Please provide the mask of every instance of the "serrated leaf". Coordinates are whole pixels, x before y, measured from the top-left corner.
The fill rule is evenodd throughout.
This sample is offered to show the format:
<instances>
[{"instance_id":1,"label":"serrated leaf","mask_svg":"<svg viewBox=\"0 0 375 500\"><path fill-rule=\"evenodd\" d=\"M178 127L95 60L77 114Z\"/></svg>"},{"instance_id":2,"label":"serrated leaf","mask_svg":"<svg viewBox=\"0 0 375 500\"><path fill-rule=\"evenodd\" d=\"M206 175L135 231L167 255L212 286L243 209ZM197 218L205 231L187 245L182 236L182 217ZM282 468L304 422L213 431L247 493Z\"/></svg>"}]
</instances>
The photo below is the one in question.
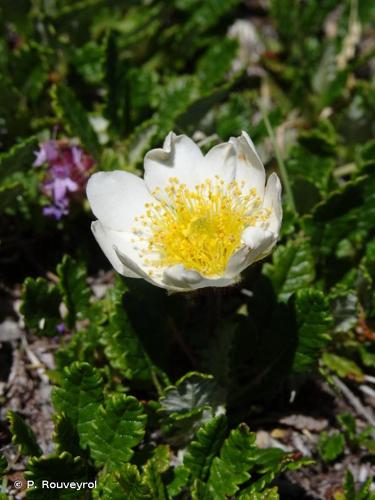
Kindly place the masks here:
<instances>
[{"instance_id":1,"label":"serrated leaf","mask_svg":"<svg viewBox=\"0 0 375 500\"><path fill-rule=\"evenodd\" d=\"M149 489L154 500L168 500L169 496L168 491L164 483L161 475L169 468L169 456L170 452L168 446L162 445L155 448L153 455L146 463L144 467L144 471L142 481Z\"/></svg>"},{"instance_id":2,"label":"serrated leaf","mask_svg":"<svg viewBox=\"0 0 375 500\"><path fill-rule=\"evenodd\" d=\"M328 187L328 181L333 170L336 166L335 158L331 157L323 157L308 151L300 146L296 146L291 153L290 158L287 163L288 173L294 178L299 177L311 181L314 185L318 187L321 192L325 193Z\"/></svg>"},{"instance_id":3,"label":"serrated leaf","mask_svg":"<svg viewBox=\"0 0 375 500\"><path fill-rule=\"evenodd\" d=\"M173 478L167 485L167 489L169 497L174 498L181 494L188 482L189 478L189 471L186 467L182 466L178 466L173 469L172 474Z\"/></svg>"},{"instance_id":4,"label":"serrated leaf","mask_svg":"<svg viewBox=\"0 0 375 500\"><path fill-rule=\"evenodd\" d=\"M223 80L229 71L233 62L237 49L238 45L237 41L229 38L223 38L223 39L212 45L199 60L197 63L197 73L201 80L204 91L212 88Z\"/></svg>"},{"instance_id":5,"label":"serrated leaf","mask_svg":"<svg viewBox=\"0 0 375 500\"><path fill-rule=\"evenodd\" d=\"M58 285L62 295L64 303L68 311L66 321L68 328L74 328L76 321L80 317L84 317L89 304L90 294L90 290L87 283L87 276L85 268L68 255L64 255L62 262L57 267L57 274L59 278L59 283Z\"/></svg>"},{"instance_id":6,"label":"serrated leaf","mask_svg":"<svg viewBox=\"0 0 375 500\"><path fill-rule=\"evenodd\" d=\"M48 283L45 279L40 277L36 279L27 278L23 284L22 297L22 302L20 310L24 317L27 328L41 335L54 336L58 334L57 325L62 322L59 310L61 299L60 293L56 286Z\"/></svg>"},{"instance_id":7,"label":"serrated leaf","mask_svg":"<svg viewBox=\"0 0 375 500\"><path fill-rule=\"evenodd\" d=\"M144 349L129 319L120 299L115 299L115 303L113 311L109 314L109 324L103 328L101 342L103 344L105 353L111 365L122 373L126 378L130 379L149 380L151 376L152 363Z\"/></svg>"},{"instance_id":8,"label":"serrated leaf","mask_svg":"<svg viewBox=\"0 0 375 500\"><path fill-rule=\"evenodd\" d=\"M341 289L334 290L330 293L332 314L334 321L334 333L345 333L353 329L358 322L359 312L359 307L358 298L355 292L345 287L340 287Z\"/></svg>"},{"instance_id":9,"label":"serrated leaf","mask_svg":"<svg viewBox=\"0 0 375 500\"><path fill-rule=\"evenodd\" d=\"M336 432L330 435L326 432L322 432L319 437L318 448L319 453L323 460L328 463L333 461L337 459L343 452L345 448L345 439L342 433Z\"/></svg>"},{"instance_id":10,"label":"serrated leaf","mask_svg":"<svg viewBox=\"0 0 375 500\"><path fill-rule=\"evenodd\" d=\"M72 61L78 73L90 84L100 85L103 80L103 74L101 70L104 50L97 42L91 40L81 47L76 47L74 53Z\"/></svg>"},{"instance_id":11,"label":"serrated leaf","mask_svg":"<svg viewBox=\"0 0 375 500\"><path fill-rule=\"evenodd\" d=\"M223 402L223 391L216 383L212 376L194 372L190 372L180 379L175 386L170 386L165 389L164 395L160 400L161 405L159 411L163 415L164 431L170 442L181 445L188 442L202 423L212 418L219 410L220 406Z\"/></svg>"},{"instance_id":12,"label":"serrated leaf","mask_svg":"<svg viewBox=\"0 0 375 500\"><path fill-rule=\"evenodd\" d=\"M319 121L316 127L309 130L300 131L299 139L299 143L311 152L322 156L334 154L336 150L338 137L337 132L331 122L326 119Z\"/></svg>"},{"instance_id":13,"label":"serrated leaf","mask_svg":"<svg viewBox=\"0 0 375 500\"><path fill-rule=\"evenodd\" d=\"M161 406L160 410L171 417L181 415L185 415L196 412L198 409L206 407L217 407L220 402L220 390L212 376L195 372L190 372L177 381L175 386L171 386L166 388L164 396L160 400Z\"/></svg>"},{"instance_id":14,"label":"serrated leaf","mask_svg":"<svg viewBox=\"0 0 375 500\"><path fill-rule=\"evenodd\" d=\"M301 239L302 240L290 241L285 245L277 247L273 254L272 264L265 264L263 267L263 273L272 281L274 289L280 300L286 300L296 291L301 288L309 285L314 279L315 275L314 262L310 246L307 240Z\"/></svg>"},{"instance_id":15,"label":"serrated leaf","mask_svg":"<svg viewBox=\"0 0 375 500\"><path fill-rule=\"evenodd\" d=\"M136 127L134 129L127 139L126 144L128 162L133 166L136 165L142 161L145 153L150 149L153 141L158 132L158 128L157 119L152 118L146 120Z\"/></svg>"},{"instance_id":16,"label":"serrated leaf","mask_svg":"<svg viewBox=\"0 0 375 500\"><path fill-rule=\"evenodd\" d=\"M60 454L65 451L69 453L73 456L82 456L84 453L80 446L79 435L77 429L72 422L64 413L55 415L54 430L53 439L56 444L57 450Z\"/></svg>"},{"instance_id":17,"label":"serrated leaf","mask_svg":"<svg viewBox=\"0 0 375 500\"><path fill-rule=\"evenodd\" d=\"M169 130L173 128L175 121L178 121L177 117L185 113L191 103L192 104L199 96L199 80L193 75L183 75L185 76L174 77L170 78L160 90L160 94L158 100L158 107L159 111L155 113L154 117L158 126L158 137L162 138Z\"/></svg>"},{"instance_id":18,"label":"serrated leaf","mask_svg":"<svg viewBox=\"0 0 375 500\"><path fill-rule=\"evenodd\" d=\"M65 452L59 455L55 454L39 458L32 458L28 463L25 475L26 479L34 481L34 488L27 490L27 498L31 498L36 500L41 498L41 489L43 492L42 498L48 500L67 500L75 498L82 498L82 492L69 487L69 482L80 482L89 481L88 472L84 462L80 457L73 458L69 453ZM67 486L61 489L47 488L42 489L42 481L63 483ZM94 484L92 479L92 486Z\"/></svg>"},{"instance_id":19,"label":"serrated leaf","mask_svg":"<svg viewBox=\"0 0 375 500\"><path fill-rule=\"evenodd\" d=\"M253 465L251 471L256 479L249 487L243 490L242 494L258 492L263 492L265 488L269 486L281 472L288 470L296 470L305 465L310 465L314 462L310 459L303 457L296 456L294 452L286 453L282 450L278 448L256 448L253 452Z\"/></svg>"},{"instance_id":20,"label":"serrated leaf","mask_svg":"<svg viewBox=\"0 0 375 500\"><path fill-rule=\"evenodd\" d=\"M102 492L100 497L104 500L152 500L152 497L148 488L142 481L138 468L134 464L125 463L116 471L110 474L106 474L99 484L99 488L102 487Z\"/></svg>"},{"instance_id":21,"label":"serrated leaf","mask_svg":"<svg viewBox=\"0 0 375 500\"><path fill-rule=\"evenodd\" d=\"M97 370L89 364L84 362L75 362L69 368L65 368L61 387L54 387L52 394L52 401L56 410L65 414L77 428L80 438L80 443L83 447L87 446L90 435L92 431L92 424L103 398L102 378Z\"/></svg>"},{"instance_id":22,"label":"serrated leaf","mask_svg":"<svg viewBox=\"0 0 375 500\"><path fill-rule=\"evenodd\" d=\"M78 100L73 91L65 85L61 84L53 88L52 95L53 99L52 103L56 114L64 124L72 135L81 139L83 145L86 149L94 158L98 159L100 155L100 147L97 136L90 123L87 115L82 105Z\"/></svg>"},{"instance_id":23,"label":"serrated leaf","mask_svg":"<svg viewBox=\"0 0 375 500\"><path fill-rule=\"evenodd\" d=\"M198 431L194 439L190 444L184 456L184 465L190 472L192 480L198 479L204 481L207 479L209 469L214 458L218 453L224 441L227 430L227 419L223 414L205 423Z\"/></svg>"},{"instance_id":24,"label":"serrated leaf","mask_svg":"<svg viewBox=\"0 0 375 500\"><path fill-rule=\"evenodd\" d=\"M295 297L295 307L297 320L298 340L298 344L293 365L293 371L299 373L306 372L317 364L321 350L328 342L330 338L329 331L333 322L330 312L328 302L323 293L313 289L306 289L304 290L298 290Z\"/></svg>"},{"instance_id":25,"label":"serrated leaf","mask_svg":"<svg viewBox=\"0 0 375 500\"><path fill-rule=\"evenodd\" d=\"M338 190L332 191L327 199L317 205L310 219L306 219L306 224L305 228L311 238L312 245L316 247L323 265L327 267L327 271L331 271L329 257L353 262L356 258L361 257L368 235L372 233L375 223L375 177L373 173L373 167L371 167L358 178L348 182Z\"/></svg>"},{"instance_id":26,"label":"serrated leaf","mask_svg":"<svg viewBox=\"0 0 375 500\"><path fill-rule=\"evenodd\" d=\"M362 371L358 365L353 361L347 358L331 353L325 352L322 356L322 363L331 370L341 377L346 377L351 378L360 382L364 380L364 375Z\"/></svg>"},{"instance_id":27,"label":"serrated leaf","mask_svg":"<svg viewBox=\"0 0 375 500\"><path fill-rule=\"evenodd\" d=\"M252 464L253 460L252 454L255 447L255 435L249 431L248 427L244 424L240 424L237 428L232 430L229 436L225 441L221 448L220 457L215 457L212 464L207 485L208 489L216 500L224 499L229 495L233 495L239 490L239 486L250 478L249 470Z\"/></svg>"},{"instance_id":28,"label":"serrated leaf","mask_svg":"<svg viewBox=\"0 0 375 500\"><path fill-rule=\"evenodd\" d=\"M133 454L133 448L142 441L145 431L146 414L144 414L142 405L133 397L120 394L116 394L107 400L105 406L101 406L90 423L87 433L86 438L91 450L91 455L98 465L105 465L109 471L114 470L130 460Z\"/></svg>"},{"instance_id":29,"label":"serrated leaf","mask_svg":"<svg viewBox=\"0 0 375 500\"><path fill-rule=\"evenodd\" d=\"M278 491L278 489L276 486L272 488L268 488L260 492L255 492L255 491L250 493L246 491L242 493L241 491L238 497L241 500L279 500L280 498Z\"/></svg>"},{"instance_id":30,"label":"serrated leaf","mask_svg":"<svg viewBox=\"0 0 375 500\"><path fill-rule=\"evenodd\" d=\"M7 152L0 154L0 183L2 184L6 178L18 172L26 172L31 168L35 158L35 153L38 149L38 141L36 137L31 137L14 146Z\"/></svg>"},{"instance_id":31,"label":"serrated leaf","mask_svg":"<svg viewBox=\"0 0 375 500\"><path fill-rule=\"evenodd\" d=\"M20 450L21 454L29 456L39 456L43 453L39 445L38 445L36 436L32 429L27 425L19 414L13 411L9 410L7 415L10 425L10 429L12 436L12 440L13 444L18 445Z\"/></svg>"}]
</instances>

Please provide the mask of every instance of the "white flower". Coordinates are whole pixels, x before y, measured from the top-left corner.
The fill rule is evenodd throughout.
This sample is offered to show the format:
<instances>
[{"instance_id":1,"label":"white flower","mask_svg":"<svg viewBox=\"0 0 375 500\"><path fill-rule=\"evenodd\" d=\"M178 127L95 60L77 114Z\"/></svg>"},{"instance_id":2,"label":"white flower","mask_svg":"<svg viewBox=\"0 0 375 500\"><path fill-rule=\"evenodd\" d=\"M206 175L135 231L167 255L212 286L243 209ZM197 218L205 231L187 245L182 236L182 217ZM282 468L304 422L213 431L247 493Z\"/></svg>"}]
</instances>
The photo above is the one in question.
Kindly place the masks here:
<instances>
[{"instance_id":1,"label":"white flower","mask_svg":"<svg viewBox=\"0 0 375 500\"><path fill-rule=\"evenodd\" d=\"M219 287L231 285L239 280L241 272L250 265L269 254L278 239L282 217L281 198L281 184L275 172L271 174L265 187L265 170L250 138L245 132L239 137L215 146L204 156L199 147L185 135L176 136L172 131L166 138L162 149L153 149L146 154L144 162L144 179L124 171L98 172L91 176L87 188L87 195L93 212L98 220L92 223L92 231L103 251L115 269L124 276L143 279L165 289L176 291L186 291L210 286Z\"/></svg>"}]
</instances>

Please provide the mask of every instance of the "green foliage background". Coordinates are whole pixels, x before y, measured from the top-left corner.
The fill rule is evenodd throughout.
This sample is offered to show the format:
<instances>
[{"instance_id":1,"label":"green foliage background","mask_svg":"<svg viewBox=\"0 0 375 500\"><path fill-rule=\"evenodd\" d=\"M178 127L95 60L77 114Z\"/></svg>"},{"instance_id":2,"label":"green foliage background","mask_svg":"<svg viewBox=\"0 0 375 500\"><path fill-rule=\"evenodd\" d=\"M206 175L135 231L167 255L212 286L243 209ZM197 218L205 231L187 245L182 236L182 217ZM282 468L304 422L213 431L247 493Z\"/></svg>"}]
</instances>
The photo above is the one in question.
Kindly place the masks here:
<instances>
[{"instance_id":1,"label":"green foliage background","mask_svg":"<svg viewBox=\"0 0 375 500\"><path fill-rule=\"evenodd\" d=\"M33 480L99 481L95 491L29 489L27 498L179 499L278 499L275 476L308 464L309 460L275 449L259 449L248 426L254 414L270 411L284 390L299 387L310 376L333 383L336 376L356 384L375 371L374 327L375 323L375 153L374 130L375 106L374 50L366 41L373 36L374 2L367 0L271 0L267 3L236 0L69 0L1 0L0 5L1 30L0 45L0 258L4 270L1 282L8 287L23 282L21 311L29 335L56 337L58 324L65 323L53 373L54 453L43 456L34 433L16 412L8 414L14 443L26 458L26 477ZM43 172L31 167L38 143L51 137L54 128L60 137L75 138L94 159L99 170L122 169L142 174L142 158L148 149L159 146L169 130L194 136L206 148L248 130L270 171L277 170L284 183L284 220L281 239L271 258L248 269L238 288L173 296L136 280L116 278L102 299L96 298L87 278L109 267L89 232L90 213L86 202L77 203L59 223L41 215L45 199L39 189ZM319 453L325 463L333 462L348 445L374 451L371 430L363 435L354 430L349 417L344 418L347 440L341 434L321 435ZM259 58L240 61L238 42L227 35L229 27L238 19L257 19ZM369 483L357 490L349 473L343 488L345 498L371 498ZM106 133L95 128L92 118L106 118ZM0 473L8 470L6 460L0 455Z\"/></svg>"}]
</instances>

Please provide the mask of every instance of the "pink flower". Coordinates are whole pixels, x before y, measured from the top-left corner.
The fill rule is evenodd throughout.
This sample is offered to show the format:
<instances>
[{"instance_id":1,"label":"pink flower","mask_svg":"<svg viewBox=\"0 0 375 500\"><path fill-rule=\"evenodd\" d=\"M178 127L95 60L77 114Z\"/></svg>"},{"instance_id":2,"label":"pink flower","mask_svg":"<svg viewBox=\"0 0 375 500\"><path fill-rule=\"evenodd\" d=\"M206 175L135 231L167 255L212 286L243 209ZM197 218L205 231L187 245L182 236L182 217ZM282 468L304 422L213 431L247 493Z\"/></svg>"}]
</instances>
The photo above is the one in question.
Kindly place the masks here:
<instances>
[{"instance_id":1,"label":"pink flower","mask_svg":"<svg viewBox=\"0 0 375 500\"><path fill-rule=\"evenodd\" d=\"M42 192L53 202L43 208L43 214L47 216L51 216L58 220L63 216L69 214L70 201L82 199L89 174L94 164L93 158L76 145L72 145L67 140L50 140L41 144L39 151L36 152L36 158L33 166L38 167L45 164L47 167L42 187Z\"/></svg>"}]
</instances>

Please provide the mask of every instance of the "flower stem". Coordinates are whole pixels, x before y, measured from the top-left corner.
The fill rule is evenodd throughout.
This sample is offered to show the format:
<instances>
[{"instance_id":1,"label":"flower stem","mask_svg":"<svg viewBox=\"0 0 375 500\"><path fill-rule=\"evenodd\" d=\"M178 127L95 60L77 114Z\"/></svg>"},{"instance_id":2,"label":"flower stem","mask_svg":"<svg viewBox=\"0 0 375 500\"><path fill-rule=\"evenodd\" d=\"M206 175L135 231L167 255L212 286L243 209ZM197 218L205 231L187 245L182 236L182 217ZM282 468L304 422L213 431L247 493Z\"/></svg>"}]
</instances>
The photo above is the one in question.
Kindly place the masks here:
<instances>
[{"instance_id":1,"label":"flower stem","mask_svg":"<svg viewBox=\"0 0 375 500\"><path fill-rule=\"evenodd\" d=\"M207 288L208 312L208 327L209 335L211 338L216 335L221 318L221 290L218 288Z\"/></svg>"},{"instance_id":2,"label":"flower stem","mask_svg":"<svg viewBox=\"0 0 375 500\"><path fill-rule=\"evenodd\" d=\"M280 173L286 193L288 202L292 210L296 213L296 207L293 194L290 183L286 167L279 148L277 143L275 135L267 114L261 105L260 110L269 136L271 140L274 150Z\"/></svg>"}]
</instances>

